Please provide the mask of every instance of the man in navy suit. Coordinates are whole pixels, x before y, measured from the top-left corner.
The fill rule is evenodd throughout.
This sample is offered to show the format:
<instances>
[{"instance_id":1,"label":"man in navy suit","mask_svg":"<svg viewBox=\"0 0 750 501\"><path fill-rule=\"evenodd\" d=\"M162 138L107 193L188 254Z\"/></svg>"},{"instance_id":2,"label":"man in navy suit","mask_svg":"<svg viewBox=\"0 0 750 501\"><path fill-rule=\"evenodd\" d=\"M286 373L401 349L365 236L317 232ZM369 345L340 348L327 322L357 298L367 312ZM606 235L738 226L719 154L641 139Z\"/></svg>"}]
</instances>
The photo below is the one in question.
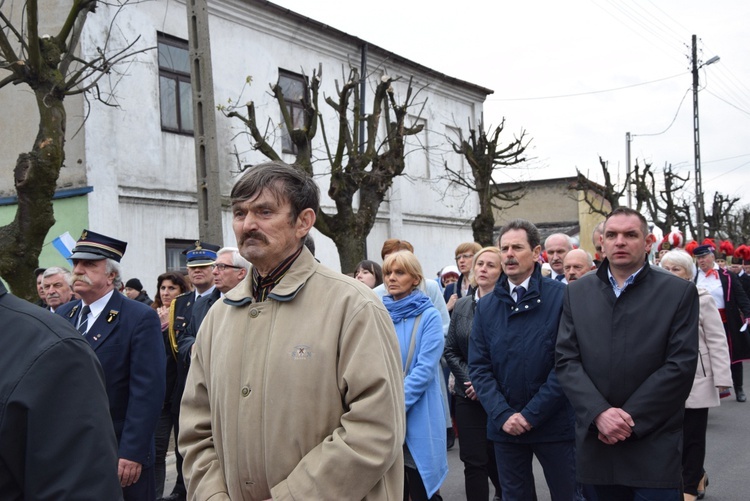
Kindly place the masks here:
<instances>
[{"instance_id":1,"label":"man in navy suit","mask_svg":"<svg viewBox=\"0 0 750 501\"><path fill-rule=\"evenodd\" d=\"M155 311L144 304L129 299L118 292L117 287L121 282L120 261L125 251L127 243L85 229L71 255L74 266L71 281L74 291L81 299L65 304L55 312L67 319L87 340L98 357L104 372L110 413L118 443L118 474L125 500L151 501L155 499L153 463L154 459L154 433L164 398L165 386L165 355L159 318Z\"/></svg>"}]
</instances>

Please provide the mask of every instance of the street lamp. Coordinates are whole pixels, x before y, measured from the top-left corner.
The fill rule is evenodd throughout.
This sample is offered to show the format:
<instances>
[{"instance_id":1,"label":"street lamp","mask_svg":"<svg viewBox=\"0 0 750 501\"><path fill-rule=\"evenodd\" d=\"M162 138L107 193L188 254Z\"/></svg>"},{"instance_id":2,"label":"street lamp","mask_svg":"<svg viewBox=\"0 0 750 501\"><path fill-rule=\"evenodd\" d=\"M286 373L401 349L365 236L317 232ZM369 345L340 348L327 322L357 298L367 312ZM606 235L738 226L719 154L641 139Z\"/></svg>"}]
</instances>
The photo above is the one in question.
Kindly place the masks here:
<instances>
[{"instance_id":1,"label":"street lamp","mask_svg":"<svg viewBox=\"0 0 750 501\"><path fill-rule=\"evenodd\" d=\"M693 87L694 135L694 150L695 172L696 194L697 236L697 241L702 242L705 236L704 221L704 204L702 186L700 154L699 123L698 92L698 87L699 81L698 74L698 70L703 67L714 63L720 60L719 56L715 56L698 66L697 53L697 35L692 35L692 65Z\"/></svg>"}]
</instances>

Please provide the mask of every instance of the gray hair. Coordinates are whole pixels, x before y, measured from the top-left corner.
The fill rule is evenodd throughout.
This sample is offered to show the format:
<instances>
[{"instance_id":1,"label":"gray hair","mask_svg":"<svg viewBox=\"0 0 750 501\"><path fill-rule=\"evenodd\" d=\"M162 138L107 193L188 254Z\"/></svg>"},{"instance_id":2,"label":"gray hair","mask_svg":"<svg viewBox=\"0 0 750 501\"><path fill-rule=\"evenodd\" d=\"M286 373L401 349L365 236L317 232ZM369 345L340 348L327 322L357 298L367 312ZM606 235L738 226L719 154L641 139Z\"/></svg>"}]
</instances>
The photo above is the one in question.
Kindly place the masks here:
<instances>
[{"instance_id":1,"label":"gray hair","mask_svg":"<svg viewBox=\"0 0 750 501\"><path fill-rule=\"evenodd\" d=\"M122 268L120 263L112 259L108 258L106 260L106 270L105 270L107 274L114 273L113 285L115 289L119 290L122 284Z\"/></svg>"},{"instance_id":2,"label":"gray hair","mask_svg":"<svg viewBox=\"0 0 750 501\"><path fill-rule=\"evenodd\" d=\"M660 260L659 266L663 268L665 261L684 268L693 278L696 274L696 267L691 256L686 251L679 249L675 249L670 251L669 251L662 256Z\"/></svg>"},{"instance_id":3,"label":"gray hair","mask_svg":"<svg viewBox=\"0 0 750 501\"><path fill-rule=\"evenodd\" d=\"M71 271L63 267L50 267L45 270L42 275L42 279L47 278L58 274L62 275L65 282L70 283Z\"/></svg>"},{"instance_id":4,"label":"gray hair","mask_svg":"<svg viewBox=\"0 0 750 501\"><path fill-rule=\"evenodd\" d=\"M217 258L222 255L226 254L230 254L232 258L232 265L243 268L249 272L250 267L250 263L240 255L238 248L234 247L223 247L217 251Z\"/></svg>"},{"instance_id":5,"label":"gray hair","mask_svg":"<svg viewBox=\"0 0 750 501\"><path fill-rule=\"evenodd\" d=\"M567 244L568 250L572 250L573 248L573 242L570 236L563 233L553 233L546 238L545 241L544 245L545 249L548 247L548 243L551 238L556 237L562 237L566 240Z\"/></svg>"}]
</instances>

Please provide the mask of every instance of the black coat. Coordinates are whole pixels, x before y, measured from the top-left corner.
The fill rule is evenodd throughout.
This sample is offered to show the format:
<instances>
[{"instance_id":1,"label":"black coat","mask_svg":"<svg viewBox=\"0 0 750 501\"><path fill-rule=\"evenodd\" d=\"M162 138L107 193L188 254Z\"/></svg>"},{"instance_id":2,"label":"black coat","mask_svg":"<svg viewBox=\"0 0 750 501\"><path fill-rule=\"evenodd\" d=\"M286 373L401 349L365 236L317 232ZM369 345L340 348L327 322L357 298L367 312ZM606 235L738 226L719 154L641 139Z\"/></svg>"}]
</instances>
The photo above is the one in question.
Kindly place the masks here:
<instances>
[{"instance_id":1,"label":"black coat","mask_svg":"<svg viewBox=\"0 0 750 501\"><path fill-rule=\"evenodd\" d=\"M472 329L476 301L472 294L460 299L455 303L445 344L444 355L447 364L455 378L454 393L460 397L465 397L466 387L463 383L471 381L468 371L469 340Z\"/></svg>"},{"instance_id":2,"label":"black coat","mask_svg":"<svg viewBox=\"0 0 750 501\"><path fill-rule=\"evenodd\" d=\"M744 318L750 317L750 300L747 295L738 276L726 269L720 269L718 274L722 286L725 305L726 322L725 327L729 341L730 354L732 362L750 359L750 329L740 333Z\"/></svg>"},{"instance_id":3,"label":"black coat","mask_svg":"<svg viewBox=\"0 0 750 501\"><path fill-rule=\"evenodd\" d=\"M682 424L685 401L692 387L698 356L699 301L696 286L663 270L646 265L617 299L608 278L608 262L606 258L597 272L587 274L567 286L556 348L557 375L576 412L577 478L582 483L654 488L680 488L682 480ZM610 407L621 408L631 415L635 423L632 434L626 441L607 446L598 439L594 419Z\"/></svg>"},{"instance_id":4,"label":"black coat","mask_svg":"<svg viewBox=\"0 0 750 501\"><path fill-rule=\"evenodd\" d=\"M102 369L96 357L84 338L63 319L34 305L9 294L0 282L0 367L0 497L4 500L56 500L62 498L84 500L116 500L123 499L117 473L117 444L109 413Z\"/></svg>"}]
</instances>

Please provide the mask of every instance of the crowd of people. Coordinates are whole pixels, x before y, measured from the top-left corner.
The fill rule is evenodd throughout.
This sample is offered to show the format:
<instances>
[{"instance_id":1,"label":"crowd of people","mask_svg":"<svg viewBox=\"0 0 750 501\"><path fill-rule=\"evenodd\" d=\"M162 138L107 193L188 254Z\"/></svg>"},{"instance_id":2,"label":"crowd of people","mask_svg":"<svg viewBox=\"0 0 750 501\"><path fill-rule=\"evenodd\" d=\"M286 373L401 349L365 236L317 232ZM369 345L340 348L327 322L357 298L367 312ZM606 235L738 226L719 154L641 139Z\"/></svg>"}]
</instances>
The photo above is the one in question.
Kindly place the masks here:
<instances>
[{"instance_id":1,"label":"crowd of people","mask_svg":"<svg viewBox=\"0 0 750 501\"><path fill-rule=\"evenodd\" d=\"M319 190L313 179L278 161L255 166L240 178L231 191L232 222L237 248L199 242L184 251L188 273L166 272L157 277L153 302L139 279L123 280L120 264L127 242L85 229L71 255L73 270L58 267L36 270L41 309L11 296L0 284L0 317L15 334L6 336L0 396L0 458L0 486L11 498L116 500L301 499L441 500L440 488L448 473L447 451L457 435L467 500L536 500L532 458L539 460L553 500L692 500L703 496L708 480L704 467L708 413L733 388L736 401L745 402L741 361L750 359L750 247L731 248L710 240L683 246L683 237L670 234L657 245L642 214L628 208L615 209L592 235L596 257L575 246L570 236L556 232L545 239L530 221L512 220L500 229L496 247L464 241L455 248L455 265L444 266L437 279L427 278L413 246L404 239L388 239L381 248L382 263L361 261L350 279L316 260L310 233L319 208ZM169 437L174 437L178 479L171 493L164 492Z\"/></svg>"}]
</instances>

